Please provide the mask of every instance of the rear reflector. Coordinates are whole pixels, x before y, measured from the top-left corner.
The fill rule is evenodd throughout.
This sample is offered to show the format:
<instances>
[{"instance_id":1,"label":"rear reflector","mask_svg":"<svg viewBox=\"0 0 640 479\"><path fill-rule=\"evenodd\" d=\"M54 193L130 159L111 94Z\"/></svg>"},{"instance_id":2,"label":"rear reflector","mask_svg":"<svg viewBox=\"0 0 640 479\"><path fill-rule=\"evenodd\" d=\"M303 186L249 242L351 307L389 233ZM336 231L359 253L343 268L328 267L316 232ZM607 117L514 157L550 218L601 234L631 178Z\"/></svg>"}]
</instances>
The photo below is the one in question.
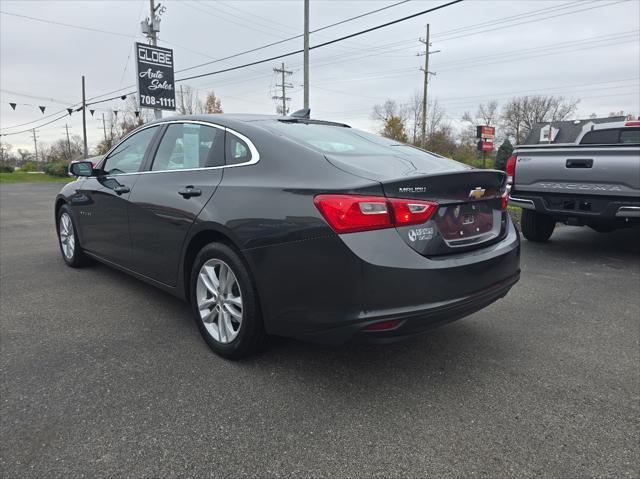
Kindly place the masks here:
<instances>
[{"instance_id":1,"label":"rear reflector","mask_svg":"<svg viewBox=\"0 0 640 479\"><path fill-rule=\"evenodd\" d=\"M395 320L390 320L374 323L367 326L362 331L380 331L389 330L394 328L399 325L402 320L400 319L393 319Z\"/></svg>"},{"instance_id":2,"label":"rear reflector","mask_svg":"<svg viewBox=\"0 0 640 479\"><path fill-rule=\"evenodd\" d=\"M424 223L428 220L437 208L437 204L432 202L371 196L345 195L319 195L314 198L314 203L334 231L340 234L380 229Z\"/></svg>"}]
</instances>

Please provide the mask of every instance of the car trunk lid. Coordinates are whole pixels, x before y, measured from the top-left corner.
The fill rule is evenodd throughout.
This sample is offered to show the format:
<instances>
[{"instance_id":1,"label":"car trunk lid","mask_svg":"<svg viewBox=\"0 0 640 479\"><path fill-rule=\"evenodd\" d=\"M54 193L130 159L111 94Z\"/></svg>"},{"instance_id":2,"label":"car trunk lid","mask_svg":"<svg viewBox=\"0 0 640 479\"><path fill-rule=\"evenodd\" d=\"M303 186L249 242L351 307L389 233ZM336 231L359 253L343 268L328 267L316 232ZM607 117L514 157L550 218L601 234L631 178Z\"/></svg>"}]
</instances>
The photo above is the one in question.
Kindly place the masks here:
<instances>
[{"instance_id":1,"label":"car trunk lid","mask_svg":"<svg viewBox=\"0 0 640 479\"><path fill-rule=\"evenodd\" d=\"M352 157L334 155L326 157L335 166L353 174L380 182L387 198L413 199L438 203L438 208L424 224L395 227L406 244L421 254L431 256L466 251L485 246L503 237L506 232L507 219L501 203L506 184L506 176L503 172L492 170L477 170L454 161L438 157L432 164L412 161L412 155L402 155L383 157Z\"/></svg>"}]
</instances>

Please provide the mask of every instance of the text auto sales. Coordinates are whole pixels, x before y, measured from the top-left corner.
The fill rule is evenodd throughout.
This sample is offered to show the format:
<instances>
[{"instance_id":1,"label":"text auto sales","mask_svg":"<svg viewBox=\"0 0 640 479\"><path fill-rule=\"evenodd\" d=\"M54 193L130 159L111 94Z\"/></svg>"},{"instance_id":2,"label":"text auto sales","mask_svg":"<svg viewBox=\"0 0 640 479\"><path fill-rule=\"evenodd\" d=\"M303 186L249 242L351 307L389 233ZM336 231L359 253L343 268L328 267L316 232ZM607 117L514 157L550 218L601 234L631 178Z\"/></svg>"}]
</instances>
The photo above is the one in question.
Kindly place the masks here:
<instances>
[{"instance_id":1,"label":"text auto sales","mask_svg":"<svg viewBox=\"0 0 640 479\"><path fill-rule=\"evenodd\" d=\"M172 52L167 52L154 50L150 50L146 48L139 48L138 53L138 57L141 61L169 67L171 68L173 64ZM155 73L151 67L146 70L139 73L141 78L148 78L152 80L147 89L154 91L157 90L172 90L174 86L166 81L161 81L164 77L164 76L161 70L156 70Z\"/></svg>"},{"instance_id":2,"label":"text auto sales","mask_svg":"<svg viewBox=\"0 0 640 479\"><path fill-rule=\"evenodd\" d=\"M173 90L173 85L166 81L161 81L164 77L163 72L159 70L153 71L150 67L147 70L139 73L140 78L147 78L151 79L151 81L147 88L152 91L159 90Z\"/></svg>"}]
</instances>

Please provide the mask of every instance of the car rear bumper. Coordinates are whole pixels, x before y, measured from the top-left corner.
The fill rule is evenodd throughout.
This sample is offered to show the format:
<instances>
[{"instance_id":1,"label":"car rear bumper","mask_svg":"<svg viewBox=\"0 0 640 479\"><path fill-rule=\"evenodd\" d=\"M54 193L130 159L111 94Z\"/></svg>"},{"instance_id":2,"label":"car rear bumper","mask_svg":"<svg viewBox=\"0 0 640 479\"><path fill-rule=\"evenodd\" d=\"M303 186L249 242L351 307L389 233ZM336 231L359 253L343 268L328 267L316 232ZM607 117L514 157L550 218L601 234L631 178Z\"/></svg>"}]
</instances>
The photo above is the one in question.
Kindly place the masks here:
<instances>
[{"instance_id":1,"label":"car rear bumper","mask_svg":"<svg viewBox=\"0 0 640 479\"><path fill-rule=\"evenodd\" d=\"M573 217L584 219L586 223L590 220L600 221L630 218L640 218L640 201L633 198L626 198L605 196L561 194L556 193L546 194L527 192L512 191L509 198L509 205L533 210L553 216L560 220Z\"/></svg>"},{"instance_id":2,"label":"car rear bumper","mask_svg":"<svg viewBox=\"0 0 640 479\"><path fill-rule=\"evenodd\" d=\"M417 334L476 312L504 296L519 279L520 240L516 228L510 222L507 236L499 242L470 252L434 258L423 257L407 246L393 229L326 237L268 247L245 250L254 273L267 333L335 345L351 341L386 342ZM368 325L390 319L402 320L394 329L381 331L363 331Z\"/></svg>"}]
</instances>

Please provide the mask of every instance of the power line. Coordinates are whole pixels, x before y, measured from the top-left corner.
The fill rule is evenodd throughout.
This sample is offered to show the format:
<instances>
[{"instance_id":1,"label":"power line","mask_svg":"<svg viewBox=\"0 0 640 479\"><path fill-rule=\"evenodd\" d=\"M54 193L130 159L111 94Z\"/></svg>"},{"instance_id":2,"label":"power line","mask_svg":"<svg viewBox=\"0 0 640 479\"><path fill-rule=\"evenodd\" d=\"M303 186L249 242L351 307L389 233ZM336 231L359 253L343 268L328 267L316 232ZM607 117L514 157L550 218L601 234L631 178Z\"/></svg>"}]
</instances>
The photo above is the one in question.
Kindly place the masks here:
<instances>
[{"instance_id":1,"label":"power line","mask_svg":"<svg viewBox=\"0 0 640 479\"><path fill-rule=\"evenodd\" d=\"M411 45L415 44L415 38L403 40L368 48L361 50L366 51L365 55L358 56L357 54L337 55L337 60L313 65L317 68L320 66L339 63L346 61L352 61L355 59L361 59L379 55L379 52L386 50L387 54L393 51L399 51L405 48L399 45ZM441 42L465 37L503 29L528 23L538 22L538 21L556 18L556 17L604 7L622 3L629 0L621 0L606 4L601 4L588 8L574 10L557 15L548 16L543 18L536 18L511 25L505 25L501 27L482 30L439 40ZM503 19L495 19L494 23L501 23ZM472 25L464 28L472 29L476 26ZM539 11L528 12L534 13ZM437 33L434 37L438 37ZM537 13L535 15L542 15ZM553 12L552 8L550 11Z\"/></svg>"},{"instance_id":2,"label":"power line","mask_svg":"<svg viewBox=\"0 0 640 479\"><path fill-rule=\"evenodd\" d=\"M383 28L435 11L460 3L465 0L454 0L447 3L407 16L369 28L341 37L312 46L308 50L318 49L336 43ZM176 82L189 80L222 73L239 69L280 59L297 54L302 53L304 49L300 49L294 51L264 59L212 72L204 73L176 80Z\"/></svg>"},{"instance_id":3,"label":"power line","mask_svg":"<svg viewBox=\"0 0 640 479\"><path fill-rule=\"evenodd\" d=\"M180 73L223 61L250 53L265 49L269 47L281 44L295 39L302 38L304 34L299 34L274 42L228 56L208 62L206 62L179 70L175 73ZM364 17L396 6L402 4L406 3L411 0L403 0L387 6L366 12L362 14L339 21L308 32L311 34Z\"/></svg>"},{"instance_id":4,"label":"power line","mask_svg":"<svg viewBox=\"0 0 640 479\"><path fill-rule=\"evenodd\" d=\"M65 23L52 20L44 19L0 10L1 14L17 17L34 21L44 23L52 24L88 31L112 35L124 37L129 38L133 38L127 34L100 29Z\"/></svg>"}]
</instances>

